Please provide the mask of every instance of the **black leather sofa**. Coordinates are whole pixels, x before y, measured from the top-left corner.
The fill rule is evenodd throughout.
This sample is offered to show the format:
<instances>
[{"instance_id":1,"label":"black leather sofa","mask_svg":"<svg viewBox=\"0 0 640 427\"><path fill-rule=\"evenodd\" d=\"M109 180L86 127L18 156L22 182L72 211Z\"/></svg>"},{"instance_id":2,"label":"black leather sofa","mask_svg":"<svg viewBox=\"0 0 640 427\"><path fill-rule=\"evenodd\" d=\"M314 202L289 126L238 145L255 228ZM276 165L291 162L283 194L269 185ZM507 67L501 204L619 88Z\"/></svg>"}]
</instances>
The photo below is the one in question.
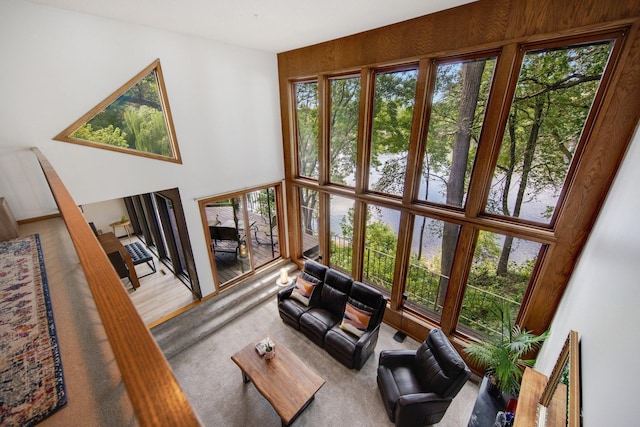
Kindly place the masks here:
<instances>
[{"instance_id":1,"label":"black leather sofa","mask_svg":"<svg viewBox=\"0 0 640 427\"><path fill-rule=\"evenodd\" d=\"M296 290L296 283L278 292L278 308L281 319L287 324L300 331L316 344L324 349L333 357L349 368L361 369L373 352L377 342L380 327L386 306L387 299L382 293L360 282L355 281L347 275L311 260L305 262L304 270L300 276L305 282L314 284L307 306L291 295ZM364 313L365 320L369 315L368 324L355 332L348 325L349 316L355 313Z\"/></svg>"}]
</instances>

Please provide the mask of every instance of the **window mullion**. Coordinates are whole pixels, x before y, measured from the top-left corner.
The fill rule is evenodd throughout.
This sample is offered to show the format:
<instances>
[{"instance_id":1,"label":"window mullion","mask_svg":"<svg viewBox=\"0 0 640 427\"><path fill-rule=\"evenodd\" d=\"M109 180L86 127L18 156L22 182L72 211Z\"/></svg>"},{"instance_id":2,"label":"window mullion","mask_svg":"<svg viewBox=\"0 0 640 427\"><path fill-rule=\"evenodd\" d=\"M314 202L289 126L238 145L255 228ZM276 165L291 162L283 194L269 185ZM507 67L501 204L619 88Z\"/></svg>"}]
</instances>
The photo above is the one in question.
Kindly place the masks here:
<instances>
[{"instance_id":1,"label":"window mullion","mask_svg":"<svg viewBox=\"0 0 640 427\"><path fill-rule=\"evenodd\" d=\"M355 188L356 194L363 194L368 185L369 169L369 161L371 138L371 126L373 110L373 80L373 71L369 68L363 68L361 71L361 89L359 109L358 139L355 177L356 181Z\"/></svg>"},{"instance_id":2,"label":"window mullion","mask_svg":"<svg viewBox=\"0 0 640 427\"><path fill-rule=\"evenodd\" d=\"M403 204L409 205L412 201L416 199L420 184L420 179L422 168L422 154L425 148L425 142L429 124L428 113L430 109L431 85L428 78L431 73L432 60L422 60L419 65L418 72L418 76L412 122L410 140L408 154L406 176L403 197Z\"/></svg>"},{"instance_id":3,"label":"window mullion","mask_svg":"<svg viewBox=\"0 0 640 427\"><path fill-rule=\"evenodd\" d=\"M510 99L513 93L513 88L517 80L518 69L515 65L518 54L518 47L515 43L504 47L498 59L490 94L482 132L480 139L475 164L479 167L474 167L470 181L465 211L466 217L475 218L483 211L488 197L493 177L493 172L500 150L500 146L511 103Z\"/></svg>"},{"instance_id":4,"label":"window mullion","mask_svg":"<svg viewBox=\"0 0 640 427\"><path fill-rule=\"evenodd\" d=\"M441 327L444 332L449 334L456 330L467 280L472 263L478 234L478 230L469 226L463 226L460 231L450 275L446 296L441 317Z\"/></svg>"},{"instance_id":5,"label":"window mullion","mask_svg":"<svg viewBox=\"0 0 640 427\"><path fill-rule=\"evenodd\" d=\"M318 77L318 149L319 174L318 179L320 185L325 185L329 183L330 171L329 152L330 148L329 139L330 132L329 128L330 124L330 84L326 75L322 75Z\"/></svg>"}]
</instances>

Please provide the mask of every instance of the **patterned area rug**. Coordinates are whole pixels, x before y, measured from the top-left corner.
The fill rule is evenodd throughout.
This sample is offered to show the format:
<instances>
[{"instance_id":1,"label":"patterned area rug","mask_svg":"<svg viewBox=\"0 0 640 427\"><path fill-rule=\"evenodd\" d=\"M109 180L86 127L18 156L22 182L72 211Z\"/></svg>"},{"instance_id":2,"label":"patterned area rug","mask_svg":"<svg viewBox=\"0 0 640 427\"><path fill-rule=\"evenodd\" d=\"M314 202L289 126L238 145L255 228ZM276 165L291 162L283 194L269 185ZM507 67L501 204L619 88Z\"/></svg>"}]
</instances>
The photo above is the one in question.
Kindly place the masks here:
<instances>
[{"instance_id":1,"label":"patterned area rug","mask_svg":"<svg viewBox=\"0 0 640 427\"><path fill-rule=\"evenodd\" d=\"M22 426L35 424L66 404L66 394L56 332L39 237L35 234L0 243L0 426Z\"/></svg>"}]
</instances>

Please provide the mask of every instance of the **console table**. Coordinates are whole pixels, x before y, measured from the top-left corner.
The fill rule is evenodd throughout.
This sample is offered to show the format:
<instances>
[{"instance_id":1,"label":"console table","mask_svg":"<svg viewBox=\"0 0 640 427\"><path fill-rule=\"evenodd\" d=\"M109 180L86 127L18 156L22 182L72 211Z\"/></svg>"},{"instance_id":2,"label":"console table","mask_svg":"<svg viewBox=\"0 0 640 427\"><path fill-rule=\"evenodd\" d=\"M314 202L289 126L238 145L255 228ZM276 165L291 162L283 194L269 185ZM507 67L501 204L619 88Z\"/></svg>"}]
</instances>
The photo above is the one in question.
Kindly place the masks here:
<instances>
[{"instance_id":1,"label":"console table","mask_svg":"<svg viewBox=\"0 0 640 427\"><path fill-rule=\"evenodd\" d=\"M538 403L547 384L547 377L543 374L531 368L526 368L522 379L520 393L514 423L514 427L529 427L537 425L537 417ZM567 411L566 406L566 388L562 383L558 385L559 392L555 393L547 410L545 427L565 427Z\"/></svg>"}]
</instances>

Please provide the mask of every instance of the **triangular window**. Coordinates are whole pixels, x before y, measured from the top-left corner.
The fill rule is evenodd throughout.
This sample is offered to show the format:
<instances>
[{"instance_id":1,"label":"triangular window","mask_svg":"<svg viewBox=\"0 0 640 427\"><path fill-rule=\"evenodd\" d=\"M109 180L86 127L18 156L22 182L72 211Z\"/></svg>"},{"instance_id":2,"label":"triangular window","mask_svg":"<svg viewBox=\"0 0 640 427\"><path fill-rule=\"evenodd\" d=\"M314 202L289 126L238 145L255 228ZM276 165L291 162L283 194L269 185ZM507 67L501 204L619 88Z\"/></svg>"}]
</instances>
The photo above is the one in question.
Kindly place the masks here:
<instances>
[{"instance_id":1,"label":"triangular window","mask_svg":"<svg viewBox=\"0 0 640 427\"><path fill-rule=\"evenodd\" d=\"M53 139L60 141L68 142L174 162L182 163L177 143L159 60L155 61L130 80L99 104Z\"/></svg>"}]
</instances>

